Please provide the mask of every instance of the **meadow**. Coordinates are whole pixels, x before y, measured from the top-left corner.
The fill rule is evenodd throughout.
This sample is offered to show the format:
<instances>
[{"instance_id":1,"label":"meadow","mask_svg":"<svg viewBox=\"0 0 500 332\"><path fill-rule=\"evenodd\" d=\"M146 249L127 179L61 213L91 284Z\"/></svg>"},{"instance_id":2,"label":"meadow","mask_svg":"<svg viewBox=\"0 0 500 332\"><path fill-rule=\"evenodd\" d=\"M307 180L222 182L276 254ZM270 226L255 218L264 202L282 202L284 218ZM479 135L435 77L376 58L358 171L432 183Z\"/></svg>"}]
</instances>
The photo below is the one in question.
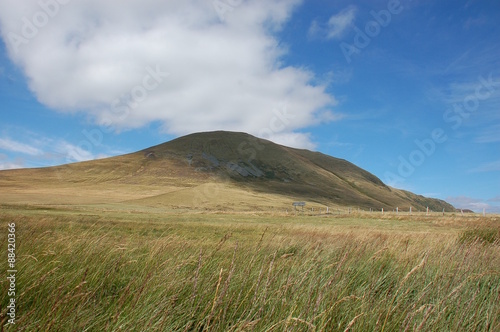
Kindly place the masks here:
<instances>
[{"instance_id":1,"label":"meadow","mask_svg":"<svg viewBox=\"0 0 500 332\"><path fill-rule=\"evenodd\" d=\"M7 325L8 282L4 276L0 279L1 297L0 319L3 331L17 331L500 331L500 216L424 215L366 214L316 215L275 213L199 212L126 207L111 204L107 206L89 206L47 207L8 205L0 206L0 227L2 275L6 275L8 223L16 223L16 267L18 271L16 283L16 326Z\"/></svg>"}]
</instances>

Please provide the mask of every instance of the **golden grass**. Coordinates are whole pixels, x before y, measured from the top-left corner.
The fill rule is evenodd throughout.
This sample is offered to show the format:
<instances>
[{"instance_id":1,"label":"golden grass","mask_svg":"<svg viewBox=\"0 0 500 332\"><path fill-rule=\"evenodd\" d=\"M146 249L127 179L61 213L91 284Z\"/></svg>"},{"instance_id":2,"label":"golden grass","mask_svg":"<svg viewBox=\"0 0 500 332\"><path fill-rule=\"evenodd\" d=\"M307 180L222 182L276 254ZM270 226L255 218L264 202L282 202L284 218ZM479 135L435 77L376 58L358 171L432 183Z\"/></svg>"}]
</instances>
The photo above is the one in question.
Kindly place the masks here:
<instances>
[{"instance_id":1,"label":"golden grass","mask_svg":"<svg viewBox=\"0 0 500 332\"><path fill-rule=\"evenodd\" d=\"M18 259L18 319L15 331L55 330L60 331L86 330L97 331L383 331L473 330L494 331L500 329L500 244L498 238L490 243L474 237L477 229L500 230L498 217L493 216L485 218L454 216L348 214L342 215L299 215L269 212L249 213L210 212L182 213L157 208L141 207L127 209L125 205L110 204L61 208L0 206L0 238L6 239L6 222L17 223ZM5 324L5 300L3 296L0 320ZM0 287L5 295L6 280L2 279ZM6 240L1 247L6 252Z\"/></svg>"}]
</instances>

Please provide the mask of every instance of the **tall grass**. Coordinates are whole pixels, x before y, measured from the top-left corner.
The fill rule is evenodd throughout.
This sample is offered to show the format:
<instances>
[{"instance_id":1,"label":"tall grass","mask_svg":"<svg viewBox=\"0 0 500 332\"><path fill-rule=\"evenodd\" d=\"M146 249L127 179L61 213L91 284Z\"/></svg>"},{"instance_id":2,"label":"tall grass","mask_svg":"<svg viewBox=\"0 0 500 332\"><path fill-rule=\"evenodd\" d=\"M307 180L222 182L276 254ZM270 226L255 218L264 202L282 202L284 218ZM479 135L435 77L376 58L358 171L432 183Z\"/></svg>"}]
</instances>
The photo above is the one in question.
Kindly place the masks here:
<instances>
[{"instance_id":1,"label":"tall grass","mask_svg":"<svg viewBox=\"0 0 500 332\"><path fill-rule=\"evenodd\" d=\"M96 217L54 216L42 217L1 217L1 239L6 239L6 223L14 221L18 226L18 319L15 328L5 326L9 330L26 331L500 331L500 252L498 244L481 241L464 241L455 234L430 239L426 234L398 234L362 230L325 234L304 230L299 234L297 228L258 226L242 229L234 226L236 216L223 216L226 228L215 228L208 219L202 240L166 223L107 223ZM6 324L7 282L2 277L1 322Z\"/></svg>"},{"instance_id":2,"label":"tall grass","mask_svg":"<svg viewBox=\"0 0 500 332\"><path fill-rule=\"evenodd\" d=\"M475 227L477 228L468 229L462 232L458 240L462 243L471 243L478 242L486 244L495 244L500 245L500 227L494 228L479 228Z\"/></svg>"}]
</instances>

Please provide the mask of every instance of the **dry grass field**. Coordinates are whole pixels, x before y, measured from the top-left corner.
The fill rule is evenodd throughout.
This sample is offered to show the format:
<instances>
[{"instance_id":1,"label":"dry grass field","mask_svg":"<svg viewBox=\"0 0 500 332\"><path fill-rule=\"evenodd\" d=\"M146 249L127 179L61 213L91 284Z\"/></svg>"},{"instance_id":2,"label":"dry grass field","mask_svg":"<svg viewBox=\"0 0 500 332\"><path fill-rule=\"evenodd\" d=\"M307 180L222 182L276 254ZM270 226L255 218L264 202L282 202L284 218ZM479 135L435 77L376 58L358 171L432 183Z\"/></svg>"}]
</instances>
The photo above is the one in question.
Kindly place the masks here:
<instances>
[{"instance_id":1,"label":"dry grass field","mask_svg":"<svg viewBox=\"0 0 500 332\"><path fill-rule=\"evenodd\" d=\"M458 214L441 215L377 213L326 214L270 212L211 212L109 202L104 204L56 205L0 205L0 229L1 249L7 257L7 223L16 223L17 313L15 328L6 324L8 282L4 276L0 282L2 291L0 321L4 329L14 331L500 331L500 216L462 216Z\"/></svg>"}]
</instances>

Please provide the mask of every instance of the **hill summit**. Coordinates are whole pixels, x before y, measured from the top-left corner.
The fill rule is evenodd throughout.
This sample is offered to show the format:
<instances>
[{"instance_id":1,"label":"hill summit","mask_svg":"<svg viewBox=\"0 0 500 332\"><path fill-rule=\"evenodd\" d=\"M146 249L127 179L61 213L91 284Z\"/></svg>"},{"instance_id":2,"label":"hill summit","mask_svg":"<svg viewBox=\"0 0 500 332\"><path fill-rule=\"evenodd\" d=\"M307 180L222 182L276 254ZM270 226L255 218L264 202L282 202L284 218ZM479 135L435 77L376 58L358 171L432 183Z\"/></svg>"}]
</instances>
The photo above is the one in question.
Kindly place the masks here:
<instances>
[{"instance_id":1,"label":"hill summit","mask_svg":"<svg viewBox=\"0 0 500 332\"><path fill-rule=\"evenodd\" d=\"M48 168L0 171L0 185L4 190L0 197L6 199L12 203L33 202L52 204L68 202L75 203L121 203L182 208L225 209L240 210L273 207L290 207L292 202L298 200L331 207L348 206L366 209L410 209L423 210L427 207L435 211L455 211L451 205L441 200L427 198L387 186L379 178L349 162L317 152L287 147L243 133L216 131L188 135L135 153L105 159ZM68 196L69 192L77 193Z\"/></svg>"}]
</instances>

